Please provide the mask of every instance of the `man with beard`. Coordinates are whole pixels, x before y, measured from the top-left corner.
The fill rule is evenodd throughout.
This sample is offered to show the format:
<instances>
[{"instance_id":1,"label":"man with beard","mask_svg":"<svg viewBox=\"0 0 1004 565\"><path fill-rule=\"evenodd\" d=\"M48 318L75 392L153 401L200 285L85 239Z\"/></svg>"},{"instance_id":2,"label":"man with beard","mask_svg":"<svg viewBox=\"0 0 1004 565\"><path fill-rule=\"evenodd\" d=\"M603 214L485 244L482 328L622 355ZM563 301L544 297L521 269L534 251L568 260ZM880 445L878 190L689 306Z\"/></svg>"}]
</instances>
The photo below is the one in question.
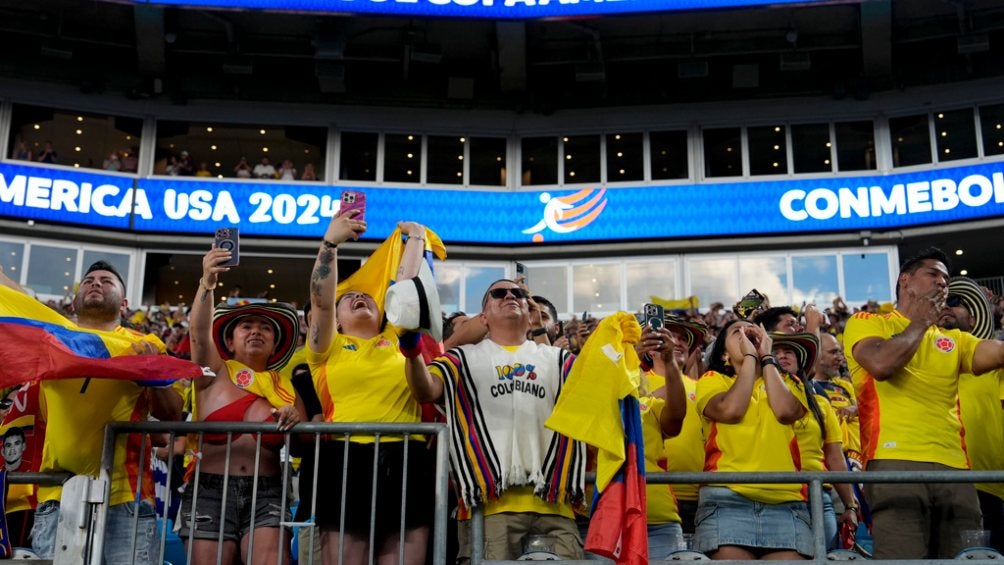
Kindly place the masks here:
<instances>
[{"instance_id":1,"label":"man with beard","mask_svg":"<svg viewBox=\"0 0 1004 565\"><path fill-rule=\"evenodd\" d=\"M1002 384L1003 370L996 370L983 375L961 374L959 384L959 409L965 431L966 449L973 470L1004 470L1004 411L1001 400L1004 395ZM965 277L953 277L949 284L946 306L939 319L939 325L947 329L958 329L983 339L990 339L993 335L993 312L989 301L976 281ZM983 529L991 531L991 545L998 550L1004 549L1004 483L982 483L976 485L977 493L983 518Z\"/></svg>"},{"instance_id":2,"label":"man with beard","mask_svg":"<svg viewBox=\"0 0 1004 565\"><path fill-rule=\"evenodd\" d=\"M1004 342L985 340L956 329L944 329L937 325L947 304L949 277L948 257L942 251L932 247L903 263L896 283L897 307L889 314L858 312L848 321L844 335L844 348L857 394L866 471L935 471L969 469L963 428L957 413L959 374L970 373L980 375L1004 367ZM973 484L908 483L868 483L864 492L872 512L875 559L954 558L964 546L961 531L983 529L978 499Z\"/></svg>"},{"instance_id":3,"label":"man with beard","mask_svg":"<svg viewBox=\"0 0 1004 565\"><path fill-rule=\"evenodd\" d=\"M182 398L175 388L145 388L131 381L95 378L41 381L40 394L41 418L47 421L47 429L39 472L68 472L75 475L99 476L105 425L113 421L146 421L149 413L162 420L178 420L181 412ZM155 511L152 503L154 482L149 475L142 478L143 492L139 501L135 496L140 473L149 473L148 465L140 465L140 434L117 436L104 546L104 562L110 564L153 564L157 561L158 547ZM132 350L122 354L163 354L166 346L155 335L144 335L121 326L121 312L127 306L124 281L112 265L104 261L98 261L88 267L76 293L72 305L79 327L117 333L133 342ZM40 486L38 490L38 507L32 532L33 549L42 559L53 559L61 490L61 486ZM135 555L132 551L134 519L136 523Z\"/></svg>"}]
</instances>

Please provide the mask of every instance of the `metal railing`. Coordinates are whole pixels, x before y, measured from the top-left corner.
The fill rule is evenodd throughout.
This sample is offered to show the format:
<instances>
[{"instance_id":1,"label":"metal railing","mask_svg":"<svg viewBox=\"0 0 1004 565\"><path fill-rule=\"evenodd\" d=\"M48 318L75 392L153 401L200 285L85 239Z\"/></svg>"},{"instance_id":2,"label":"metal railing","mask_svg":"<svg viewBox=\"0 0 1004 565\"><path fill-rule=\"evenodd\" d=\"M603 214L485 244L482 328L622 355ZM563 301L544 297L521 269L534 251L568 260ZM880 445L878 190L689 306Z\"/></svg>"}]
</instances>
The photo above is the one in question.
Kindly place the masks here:
<instances>
[{"instance_id":1,"label":"metal railing","mask_svg":"<svg viewBox=\"0 0 1004 565\"><path fill-rule=\"evenodd\" d=\"M54 564L101 564L104 551L111 480L114 473L116 437L121 434L142 434L139 466L144 469L149 463L150 451L147 439L149 434L169 434L169 446L178 435L197 434L200 452L204 434L227 434L226 465L229 470L230 448L236 434L256 434L255 471L255 491L251 498L256 499L258 468L262 445L262 434L283 434L285 447L288 454L292 435L312 434L314 447L314 509L316 505L317 470L322 439L334 437L341 443L356 435L375 436L375 450L379 450L380 438L402 438L406 456L409 444L418 444L424 448L425 441L414 436L435 436L435 504L432 527L432 557L435 563L446 563L446 540L448 481L447 427L443 424L427 423L397 424L377 423L300 423L288 432L277 432L275 424L234 422L113 422L106 427L100 475L96 481L82 477L74 477L88 482L73 491L81 500L81 507L68 527L77 529L72 537L61 530L57 535L64 536L64 541L58 539ZM285 516L291 466L288 459L282 462L282 501L281 516ZM313 522L283 521L281 521L279 545L288 544L284 529L293 527L314 528ZM160 522L158 562L164 562L167 533L167 519ZM135 556L139 516L137 511L133 517L132 552ZM200 461L197 455L192 498L197 501ZM248 563L252 559L254 529L252 527L248 544ZM144 474L140 473L135 495L138 501L143 488ZM401 537L404 533L405 490L402 494ZM173 452L168 459L168 484L170 484L174 456ZM370 562L373 558L373 529L371 524L370 537ZM192 563L192 543L188 543L187 562ZM341 514L346 515L345 500L343 496ZM217 563L221 560L222 543L217 554ZM281 550L277 561L281 565L284 556ZM227 503L224 485L223 506ZM252 518L256 501L252 500ZM343 493L346 478L343 474ZM171 505L168 498L164 507ZM373 492L373 505L377 499ZM401 488L406 489L406 479Z\"/></svg>"},{"instance_id":2,"label":"metal railing","mask_svg":"<svg viewBox=\"0 0 1004 565\"><path fill-rule=\"evenodd\" d=\"M653 484L808 484L814 555L813 559L788 561L784 560L771 561L771 565L804 565L808 563L823 565L828 563L826 544L823 525L823 508L822 495L824 483L981 483L1004 482L1004 471L961 471L952 471L784 472L704 472L646 473L646 482ZM482 508L474 508L471 527L472 537L471 565L515 565L523 561L487 560L483 558L484 532ZM944 565L945 559L913 559L909 560L881 560L881 562L896 565ZM967 563L978 565L1001 565L1001 559L966 559ZM558 560L553 563L595 565L596 561ZM751 565L763 562L755 560L729 560L735 565ZM650 560L656 563L673 563L672 560ZM593 481L591 472L586 480Z\"/></svg>"}]
</instances>

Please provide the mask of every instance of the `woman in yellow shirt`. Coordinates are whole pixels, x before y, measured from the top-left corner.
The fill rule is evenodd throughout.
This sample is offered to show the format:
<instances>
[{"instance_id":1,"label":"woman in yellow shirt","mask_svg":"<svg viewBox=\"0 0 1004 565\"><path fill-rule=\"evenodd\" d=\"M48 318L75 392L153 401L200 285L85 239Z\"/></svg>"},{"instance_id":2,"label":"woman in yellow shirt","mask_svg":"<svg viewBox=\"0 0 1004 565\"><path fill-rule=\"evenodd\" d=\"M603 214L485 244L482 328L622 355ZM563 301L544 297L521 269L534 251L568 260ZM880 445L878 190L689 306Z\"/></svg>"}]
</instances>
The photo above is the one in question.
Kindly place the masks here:
<instances>
[{"instance_id":1,"label":"woman in yellow shirt","mask_svg":"<svg viewBox=\"0 0 1004 565\"><path fill-rule=\"evenodd\" d=\"M333 422L371 422L416 423L421 421L421 406L412 394L405 377L412 364L405 361L419 352L418 334L399 335L398 330L387 323L382 309L366 287L352 287L337 296L337 246L350 239L356 239L366 228L366 222L356 219L357 211L352 210L333 217L321 243L311 278L311 320L307 357L322 411L314 420ZM360 564L368 562L371 534L374 545L372 552L376 560L397 559L403 543L404 565L424 563L434 503L433 465L422 441L410 441L407 451L401 437L379 437L355 434L349 438L347 447L341 440L322 448L318 462L315 519L320 529L324 564ZM398 224L407 239L396 280L402 280L416 276L423 258L426 228L413 222ZM404 476L407 483L403 538L400 529ZM376 511L370 511L375 496Z\"/></svg>"},{"instance_id":2,"label":"woman in yellow shirt","mask_svg":"<svg viewBox=\"0 0 1004 565\"><path fill-rule=\"evenodd\" d=\"M744 321L733 321L726 324L712 348L708 370L699 380L697 388L697 409L701 413L705 442L705 472L758 471L800 471L798 445L791 425L806 414L804 406L783 378L771 353L772 340L763 328ZM796 484L712 484L701 486L696 521L696 549L715 559L801 559L812 554L810 518L802 487Z\"/></svg>"}]
</instances>

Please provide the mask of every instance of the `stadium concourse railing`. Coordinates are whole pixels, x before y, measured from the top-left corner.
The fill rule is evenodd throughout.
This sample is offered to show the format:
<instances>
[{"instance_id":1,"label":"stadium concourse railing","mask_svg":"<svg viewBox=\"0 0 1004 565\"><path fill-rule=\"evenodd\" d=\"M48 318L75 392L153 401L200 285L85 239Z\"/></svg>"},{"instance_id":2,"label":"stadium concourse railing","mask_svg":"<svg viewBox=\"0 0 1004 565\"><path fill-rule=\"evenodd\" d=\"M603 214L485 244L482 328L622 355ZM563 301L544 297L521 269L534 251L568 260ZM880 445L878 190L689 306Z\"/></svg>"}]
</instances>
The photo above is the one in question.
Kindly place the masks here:
<instances>
[{"instance_id":1,"label":"stadium concourse railing","mask_svg":"<svg viewBox=\"0 0 1004 565\"><path fill-rule=\"evenodd\" d=\"M118 422L107 425L100 478L74 477L65 483L54 564L99 564L104 547L109 478L113 471L115 438L121 434L143 434L141 453L149 454L148 434L168 434L172 440L177 436L194 434L200 443L203 434L275 433L275 425L265 423L193 422L150 422L132 423ZM1003 471L975 471L851 472L649 473L646 478L648 482L657 484L678 483L796 483L808 485L815 557L812 561L821 564L828 562L823 525L822 489L824 483L971 483L1004 482ZM436 505L430 542L433 564L446 564L447 532L447 514L449 506L447 429L444 424L302 423L284 435L287 452L292 434L312 434L316 462L322 439L344 441L353 435L374 435L380 438L404 438L409 448L424 448L427 442L411 436L435 437L435 495ZM471 565L516 563L516 561L490 561L483 558L483 517L479 508L475 510L470 530L472 538ZM1002 565L1003 557L992 552L973 552L960 557L975 565ZM11 475L11 482L49 482L62 480L63 476L19 473ZM288 463L283 466L283 505L288 499L291 467ZM886 561L891 564L912 565L942 563L944 559ZM164 561L167 521L160 522L160 562ZM196 458L196 474L192 480L193 496L198 496L198 458ZM286 526L293 528L313 528L313 523L285 522ZM668 562L697 558L692 552L686 552ZM407 497L406 486L402 485L402 515ZM283 529L280 544L290 543ZM596 561L566 561L562 563L596 563ZM375 563L372 548L368 562ZM149 465L148 455L140 464ZM187 552L187 563L192 563L191 554ZM343 504L340 513L344 516L347 510ZM326 477L330 480L338 480L338 475ZM133 538L137 528L134 519ZM803 560L790 563L806 564Z\"/></svg>"},{"instance_id":2,"label":"stadium concourse railing","mask_svg":"<svg viewBox=\"0 0 1004 565\"><path fill-rule=\"evenodd\" d=\"M113 473L115 439L121 434L142 434L140 466L148 466L150 454L149 434L167 434L171 445L177 436L188 435L195 444L194 453L201 453L203 434L227 434L227 463L228 467L232 438L238 434L276 434L275 423L211 422L114 422L106 426L100 477L96 478L76 476L64 484L55 554L52 563L56 565L96 565L102 563L106 529L110 478ZM304 423L284 434L285 449L288 454L292 434L313 435L315 487L317 479L317 462L322 440L345 442L353 435L375 436L374 475L378 469L376 463L381 438L403 439L405 460L409 449L426 449L428 438L435 437L435 498L437 502L433 517L432 558L436 563L446 563L446 534L448 503L448 471L447 430L445 424L427 423L406 424L366 423ZM289 508L292 468L288 460L283 466L282 514ZM156 533L160 541L158 562L165 562L168 521L159 522L160 531ZM188 486L194 498L199 497L200 458L195 456L195 472ZM407 496L407 468L405 468L400 494L403 517ZM313 522L282 522L288 528L314 528ZM249 535L247 562L253 562L253 528ZM349 464L346 450L345 466L339 475L327 475L326 480L340 480ZM291 543L285 528L280 528L280 546ZM173 453L168 461L167 485L171 483ZM131 539L136 540L138 516L134 515ZM257 435L256 468L261 449L261 435ZM344 516L353 509L345 509L344 496L339 515ZM185 549L186 563L192 563L191 550ZM257 502L257 484L252 493L252 506ZM216 558L216 564L222 561L222 543ZM372 543L368 562L375 562ZM144 487L141 482L137 487L137 498ZM164 502L164 507L171 505L169 499ZM405 530L402 517L401 536ZM313 503L317 505L315 488ZM281 553L276 564L281 565ZM370 503L376 505L375 495ZM343 495L346 487L342 481Z\"/></svg>"}]
</instances>

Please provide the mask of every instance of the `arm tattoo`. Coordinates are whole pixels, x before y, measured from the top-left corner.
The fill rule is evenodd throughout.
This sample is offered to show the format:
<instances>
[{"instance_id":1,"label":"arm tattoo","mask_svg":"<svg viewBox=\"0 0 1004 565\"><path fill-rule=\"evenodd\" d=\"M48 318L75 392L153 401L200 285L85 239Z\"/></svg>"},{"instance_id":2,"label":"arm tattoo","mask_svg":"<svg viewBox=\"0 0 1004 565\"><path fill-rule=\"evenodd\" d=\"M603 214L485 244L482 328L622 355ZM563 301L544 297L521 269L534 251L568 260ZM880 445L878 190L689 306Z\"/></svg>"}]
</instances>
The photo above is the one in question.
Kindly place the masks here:
<instances>
[{"instance_id":1,"label":"arm tattoo","mask_svg":"<svg viewBox=\"0 0 1004 565\"><path fill-rule=\"evenodd\" d=\"M204 303L208 301L210 294L209 290L203 289L201 293L201 295L200 299L202 303Z\"/></svg>"}]
</instances>

